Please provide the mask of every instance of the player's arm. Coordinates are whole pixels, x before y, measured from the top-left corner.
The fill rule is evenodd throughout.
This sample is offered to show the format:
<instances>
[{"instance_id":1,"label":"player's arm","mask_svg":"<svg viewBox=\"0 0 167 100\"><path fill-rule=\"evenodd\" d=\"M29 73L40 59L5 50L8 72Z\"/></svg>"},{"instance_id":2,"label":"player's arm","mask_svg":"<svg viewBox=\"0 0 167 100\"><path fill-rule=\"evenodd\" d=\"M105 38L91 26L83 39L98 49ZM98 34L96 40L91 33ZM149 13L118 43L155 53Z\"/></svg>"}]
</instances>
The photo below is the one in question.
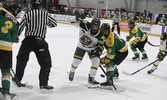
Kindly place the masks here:
<instances>
[{"instance_id":1,"label":"player's arm","mask_svg":"<svg viewBox=\"0 0 167 100\"><path fill-rule=\"evenodd\" d=\"M26 22L25 15L20 23L19 28L19 34L18 35L20 36L22 31L24 30L25 24Z\"/></svg>"},{"instance_id":2,"label":"player's arm","mask_svg":"<svg viewBox=\"0 0 167 100\"><path fill-rule=\"evenodd\" d=\"M48 26L51 27L56 27L57 25L57 23L55 19L49 14L48 15Z\"/></svg>"}]
</instances>

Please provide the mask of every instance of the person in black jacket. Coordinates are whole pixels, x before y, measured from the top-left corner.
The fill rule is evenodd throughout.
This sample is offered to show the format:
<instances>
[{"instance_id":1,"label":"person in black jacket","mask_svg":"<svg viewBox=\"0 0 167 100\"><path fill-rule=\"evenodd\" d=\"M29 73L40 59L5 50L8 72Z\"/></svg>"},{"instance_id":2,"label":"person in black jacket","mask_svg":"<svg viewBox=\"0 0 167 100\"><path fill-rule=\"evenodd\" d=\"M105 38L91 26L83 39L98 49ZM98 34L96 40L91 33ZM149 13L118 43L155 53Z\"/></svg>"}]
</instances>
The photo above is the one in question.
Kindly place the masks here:
<instances>
[{"instance_id":1,"label":"person in black jacket","mask_svg":"<svg viewBox=\"0 0 167 100\"><path fill-rule=\"evenodd\" d=\"M24 74L24 70L29 59L29 55L32 50L35 54L37 58L39 64L41 68L40 70L39 79L39 83L40 89L45 89L50 90L48 89L53 89L53 87L48 85L49 76L50 72L50 69L52 65L51 62L51 58L47 42L45 41L46 29L47 25L51 27L53 27L57 26L56 21L55 19L51 17L51 16L48 12L44 10L40 10L40 2L33 0L32 0L31 4L32 6L32 10L28 12L24 15L23 19L20 24L19 31L20 34L26 26L25 32L25 36L24 40L23 40L19 51L17 56L16 71L16 76L20 82L22 79Z\"/></svg>"}]
</instances>

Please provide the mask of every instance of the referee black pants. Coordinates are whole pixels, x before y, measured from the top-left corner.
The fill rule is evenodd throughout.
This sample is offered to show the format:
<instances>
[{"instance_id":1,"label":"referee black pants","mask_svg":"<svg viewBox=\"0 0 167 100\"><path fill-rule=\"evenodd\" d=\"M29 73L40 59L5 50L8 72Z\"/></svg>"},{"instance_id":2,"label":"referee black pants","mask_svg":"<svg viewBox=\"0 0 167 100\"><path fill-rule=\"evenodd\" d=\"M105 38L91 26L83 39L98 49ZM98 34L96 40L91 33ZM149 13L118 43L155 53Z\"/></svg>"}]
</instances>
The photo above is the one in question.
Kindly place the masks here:
<instances>
[{"instance_id":1,"label":"referee black pants","mask_svg":"<svg viewBox=\"0 0 167 100\"><path fill-rule=\"evenodd\" d=\"M118 23L114 23L116 24L113 24L112 28L112 32L114 32L115 25L117 25L117 29L119 36L120 34L120 27Z\"/></svg>"},{"instance_id":2,"label":"referee black pants","mask_svg":"<svg viewBox=\"0 0 167 100\"><path fill-rule=\"evenodd\" d=\"M47 42L43 39L32 37L25 37L25 38L22 42L20 49L17 56L16 71L16 78L17 76L20 81L21 81L23 77L25 68L27 64L27 62L29 59L29 55L32 50L35 54L37 58L39 64L41 68L40 67L39 80L39 84L40 86L44 85L48 85L49 76L50 72L50 69L52 65L51 64L51 58L50 53L49 51Z\"/></svg>"}]
</instances>

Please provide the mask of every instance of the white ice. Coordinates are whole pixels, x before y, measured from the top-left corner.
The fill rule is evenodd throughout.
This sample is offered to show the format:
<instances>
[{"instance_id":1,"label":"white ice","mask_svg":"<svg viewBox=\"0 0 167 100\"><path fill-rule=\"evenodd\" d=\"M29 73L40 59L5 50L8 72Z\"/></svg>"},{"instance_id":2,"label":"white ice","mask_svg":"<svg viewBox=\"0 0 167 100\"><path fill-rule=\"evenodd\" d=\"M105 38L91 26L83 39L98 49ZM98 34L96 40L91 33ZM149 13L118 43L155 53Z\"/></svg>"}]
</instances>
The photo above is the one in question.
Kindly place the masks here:
<instances>
[{"instance_id":1,"label":"white ice","mask_svg":"<svg viewBox=\"0 0 167 100\"><path fill-rule=\"evenodd\" d=\"M167 88L167 56L160 64L157 70L151 75L147 75L147 71L151 67L146 68L132 76L123 75L122 71L130 72L131 73L141 68L154 61L157 54L159 48L150 46L149 44L146 44L146 51L149 57L149 61L132 61L131 59L134 55L129 47L129 54L125 60L118 67L120 75L120 78L114 80L115 84L119 84L121 86L126 88L125 92L117 93L109 90L99 89L87 89L88 74L90 69L91 63L87 55L86 54L82 62L76 71L75 78L71 83L68 79L68 75L67 74L70 70L74 52L78 42L78 33L79 29L72 25L58 24L57 28L48 28L46 39L48 43L52 59L52 67L49 81L49 85L54 86L54 90L50 93L44 94L40 92L39 85L39 81L38 76L40 67L37 61L35 54L31 52L29 61L25 70L24 76L22 81L23 83L27 82L35 87L33 89L21 88L17 87L11 83L11 92L17 94L19 100L110 100L108 99L115 100L167 100L167 92L166 94ZM16 61L16 57L21 43L21 42L13 45L13 69L15 70ZM149 36L148 40L154 44L159 44L159 37ZM99 67L96 79L100 82L104 82L105 78L100 77L100 74L104 74ZM127 33L121 31L121 36L124 40ZM21 40L25 37L22 34L20 38Z\"/></svg>"}]
</instances>

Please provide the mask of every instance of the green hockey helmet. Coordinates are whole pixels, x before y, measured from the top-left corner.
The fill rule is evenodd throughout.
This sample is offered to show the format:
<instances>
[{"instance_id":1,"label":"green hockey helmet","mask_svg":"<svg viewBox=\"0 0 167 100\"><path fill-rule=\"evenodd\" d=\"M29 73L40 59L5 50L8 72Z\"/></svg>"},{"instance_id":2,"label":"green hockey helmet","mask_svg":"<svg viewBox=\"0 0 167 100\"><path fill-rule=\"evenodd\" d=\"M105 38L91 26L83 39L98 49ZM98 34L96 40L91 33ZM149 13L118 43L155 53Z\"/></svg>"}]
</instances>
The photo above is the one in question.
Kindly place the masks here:
<instances>
[{"instance_id":1,"label":"green hockey helmet","mask_svg":"<svg viewBox=\"0 0 167 100\"><path fill-rule=\"evenodd\" d=\"M91 33L94 35L96 35L98 32L100 26L100 22L101 23L99 18L93 18L91 22Z\"/></svg>"}]
</instances>

